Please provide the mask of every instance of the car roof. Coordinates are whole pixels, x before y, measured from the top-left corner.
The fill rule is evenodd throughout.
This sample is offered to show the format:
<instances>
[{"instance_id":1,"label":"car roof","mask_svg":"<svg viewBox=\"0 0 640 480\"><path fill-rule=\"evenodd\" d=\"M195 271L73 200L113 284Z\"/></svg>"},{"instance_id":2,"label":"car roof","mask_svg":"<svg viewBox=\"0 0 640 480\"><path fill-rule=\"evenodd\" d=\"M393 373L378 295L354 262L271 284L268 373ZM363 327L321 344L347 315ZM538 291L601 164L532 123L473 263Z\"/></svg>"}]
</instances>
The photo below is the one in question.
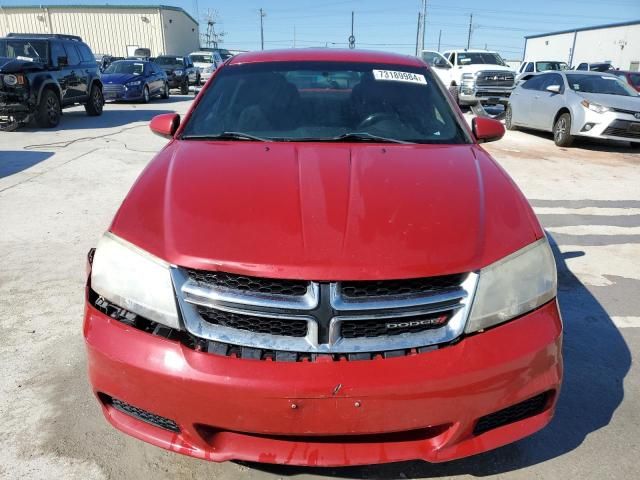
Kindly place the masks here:
<instances>
[{"instance_id":1,"label":"car roof","mask_svg":"<svg viewBox=\"0 0 640 480\"><path fill-rule=\"evenodd\" d=\"M313 48L307 49L302 48L298 49L271 50L241 53L233 57L229 64L232 65L252 63L296 61L355 62L353 63L382 63L418 67L424 67L425 65L423 61L417 57L377 51L322 48Z\"/></svg>"}]
</instances>

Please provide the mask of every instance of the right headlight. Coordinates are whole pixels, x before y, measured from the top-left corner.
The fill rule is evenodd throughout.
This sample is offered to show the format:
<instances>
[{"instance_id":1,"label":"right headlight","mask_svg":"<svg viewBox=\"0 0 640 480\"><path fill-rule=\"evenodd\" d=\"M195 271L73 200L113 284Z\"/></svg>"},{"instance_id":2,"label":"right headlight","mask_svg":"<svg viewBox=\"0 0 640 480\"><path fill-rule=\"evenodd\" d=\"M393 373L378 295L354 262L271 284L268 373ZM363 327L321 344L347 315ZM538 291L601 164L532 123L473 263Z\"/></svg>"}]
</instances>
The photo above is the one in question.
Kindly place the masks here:
<instances>
[{"instance_id":1,"label":"right headlight","mask_svg":"<svg viewBox=\"0 0 640 480\"><path fill-rule=\"evenodd\" d=\"M474 332L504 322L533 310L554 298L557 292L557 278L555 262L551 249L545 237L480 270L478 283L470 315L465 332Z\"/></svg>"},{"instance_id":2,"label":"right headlight","mask_svg":"<svg viewBox=\"0 0 640 480\"><path fill-rule=\"evenodd\" d=\"M109 301L129 311L151 320L176 329L180 329L174 290L168 263L158 258L107 231L98 243L93 260L91 274L91 287L95 292Z\"/></svg>"}]
</instances>

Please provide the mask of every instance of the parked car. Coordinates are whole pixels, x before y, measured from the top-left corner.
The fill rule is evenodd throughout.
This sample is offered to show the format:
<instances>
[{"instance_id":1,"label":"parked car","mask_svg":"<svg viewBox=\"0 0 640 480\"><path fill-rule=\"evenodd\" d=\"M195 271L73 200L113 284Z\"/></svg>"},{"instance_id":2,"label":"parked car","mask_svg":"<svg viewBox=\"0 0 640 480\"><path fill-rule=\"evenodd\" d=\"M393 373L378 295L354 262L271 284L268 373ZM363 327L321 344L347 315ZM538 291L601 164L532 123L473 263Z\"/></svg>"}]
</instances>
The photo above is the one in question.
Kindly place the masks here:
<instances>
[{"instance_id":1,"label":"parked car","mask_svg":"<svg viewBox=\"0 0 640 480\"><path fill-rule=\"evenodd\" d=\"M640 72L634 71L626 71L616 70L608 72L619 77L625 81L634 89L640 93Z\"/></svg>"},{"instance_id":2,"label":"parked car","mask_svg":"<svg viewBox=\"0 0 640 480\"><path fill-rule=\"evenodd\" d=\"M482 50L466 50L450 51L442 53L424 50L422 54L422 59L431 66L448 89L456 102L460 105L470 105L473 112L479 115L488 115L483 106L506 105L510 94L514 87L516 74L504 61L498 53ZM495 117L501 118L504 111Z\"/></svg>"},{"instance_id":3,"label":"parked car","mask_svg":"<svg viewBox=\"0 0 640 480\"><path fill-rule=\"evenodd\" d=\"M565 71L563 72L544 72L517 86L512 95L507 110L505 122L508 129L523 127L553 132L556 145L566 147L571 145L575 137L579 136L602 139L625 140L637 147L640 142L640 95L615 75L599 72Z\"/></svg>"},{"instance_id":4,"label":"parked car","mask_svg":"<svg viewBox=\"0 0 640 480\"><path fill-rule=\"evenodd\" d=\"M569 68L567 62L555 61L526 61L521 64L517 74L516 81L522 80L525 77L529 77L535 74L549 70L560 71L568 70Z\"/></svg>"},{"instance_id":5,"label":"parked car","mask_svg":"<svg viewBox=\"0 0 640 480\"><path fill-rule=\"evenodd\" d=\"M223 62L235 55L234 54L233 51L228 50L223 48L201 47L199 52L203 52L216 53L222 58Z\"/></svg>"},{"instance_id":6,"label":"parked car","mask_svg":"<svg viewBox=\"0 0 640 480\"><path fill-rule=\"evenodd\" d=\"M583 62L578 65L574 70L589 71L606 72L616 70L610 63L603 63L605 62L597 63L589 63Z\"/></svg>"},{"instance_id":7,"label":"parked car","mask_svg":"<svg viewBox=\"0 0 640 480\"><path fill-rule=\"evenodd\" d=\"M357 465L417 459L440 462L480 453L533 434L552 419L562 377L562 325L557 305L555 261L545 234L523 194L480 143L499 139L505 132L500 121L475 117L470 128L435 74L417 57L356 50L296 49L241 54L224 63L181 123L177 113L153 117L150 129L170 140L139 177L95 251L90 252L84 327L90 383L110 424L132 436L173 451L212 461L238 460L314 466ZM327 78L324 88L307 88L310 71Z\"/></svg>"},{"instance_id":8,"label":"parked car","mask_svg":"<svg viewBox=\"0 0 640 480\"><path fill-rule=\"evenodd\" d=\"M189 56L182 56L164 55L155 58L153 61L158 65L167 73L169 88L179 88L181 93L185 95L189 93L189 85L200 85L200 74Z\"/></svg>"},{"instance_id":9,"label":"parked car","mask_svg":"<svg viewBox=\"0 0 640 480\"><path fill-rule=\"evenodd\" d=\"M209 51L198 51L196 52L192 52L189 56L193 62L195 67L198 68L200 75L200 82L205 83L220 65L221 66L224 61L217 51L207 52Z\"/></svg>"},{"instance_id":10,"label":"parked car","mask_svg":"<svg viewBox=\"0 0 640 480\"><path fill-rule=\"evenodd\" d=\"M121 60L113 63L105 70L102 76L105 101L132 100L148 103L151 98L157 96L164 99L169 98L169 87L166 72L153 62L134 60Z\"/></svg>"},{"instance_id":11,"label":"parked car","mask_svg":"<svg viewBox=\"0 0 640 480\"><path fill-rule=\"evenodd\" d=\"M10 130L31 121L37 126L43 128L50 128L59 125L62 109L78 104L84 105L87 114L91 116L101 115L104 103L99 69L90 48L77 36L54 34L20 34L10 33L4 38L0 38L0 129Z\"/></svg>"}]
</instances>

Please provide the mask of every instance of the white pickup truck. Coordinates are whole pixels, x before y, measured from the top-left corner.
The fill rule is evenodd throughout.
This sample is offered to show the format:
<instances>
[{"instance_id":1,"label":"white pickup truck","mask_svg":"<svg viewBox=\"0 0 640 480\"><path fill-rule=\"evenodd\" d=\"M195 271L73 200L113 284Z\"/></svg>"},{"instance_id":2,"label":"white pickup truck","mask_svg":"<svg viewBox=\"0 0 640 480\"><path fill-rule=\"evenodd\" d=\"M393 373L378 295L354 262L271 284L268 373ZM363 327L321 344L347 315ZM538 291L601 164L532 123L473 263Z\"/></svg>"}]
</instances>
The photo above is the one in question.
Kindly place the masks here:
<instances>
[{"instance_id":1,"label":"white pickup truck","mask_svg":"<svg viewBox=\"0 0 640 480\"><path fill-rule=\"evenodd\" d=\"M484 105L506 105L510 95L515 86L516 73L507 65L498 53L482 50L455 50L442 53L424 50L421 58L430 65L451 93L459 105L470 105L474 113L486 115Z\"/></svg>"}]
</instances>

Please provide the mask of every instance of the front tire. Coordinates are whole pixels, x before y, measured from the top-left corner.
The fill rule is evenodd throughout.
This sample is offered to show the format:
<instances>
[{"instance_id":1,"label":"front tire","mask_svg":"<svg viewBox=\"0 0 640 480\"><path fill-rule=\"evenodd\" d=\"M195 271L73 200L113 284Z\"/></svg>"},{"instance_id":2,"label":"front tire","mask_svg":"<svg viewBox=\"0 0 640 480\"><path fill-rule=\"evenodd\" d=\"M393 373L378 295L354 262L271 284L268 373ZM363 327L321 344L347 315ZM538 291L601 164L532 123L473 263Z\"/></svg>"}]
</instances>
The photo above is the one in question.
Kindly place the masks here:
<instances>
[{"instance_id":1,"label":"front tire","mask_svg":"<svg viewBox=\"0 0 640 480\"><path fill-rule=\"evenodd\" d=\"M188 79L185 79L183 83L181 84L180 89L180 93L183 95L188 95L189 91Z\"/></svg>"},{"instance_id":2,"label":"front tire","mask_svg":"<svg viewBox=\"0 0 640 480\"><path fill-rule=\"evenodd\" d=\"M34 118L36 126L43 128L54 128L59 124L61 113L61 108L59 99L55 92L50 89L46 89L42 94L41 100L37 107Z\"/></svg>"},{"instance_id":3,"label":"front tire","mask_svg":"<svg viewBox=\"0 0 640 480\"><path fill-rule=\"evenodd\" d=\"M143 103L149 103L150 99L150 94L149 89L147 85L145 85L143 89L143 91L141 101Z\"/></svg>"},{"instance_id":4,"label":"front tire","mask_svg":"<svg viewBox=\"0 0 640 480\"><path fill-rule=\"evenodd\" d=\"M103 113L104 99L101 89L95 84L91 87L89 98L85 106L86 113L90 116L99 116Z\"/></svg>"},{"instance_id":5,"label":"front tire","mask_svg":"<svg viewBox=\"0 0 640 480\"><path fill-rule=\"evenodd\" d=\"M165 82L161 96L162 99L168 99L170 95L170 90L168 84Z\"/></svg>"},{"instance_id":6,"label":"front tire","mask_svg":"<svg viewBox=\"0 0 640 480\"><path fill-rule=\"evenodd\" d=\"M574 138L571 134L571 117L569 113L564 113L559 116L554 125L553 129L554 141L557 146L562 147L569 147L572 145Z\"/></svg>"},{"instance_id":7,"label":"front tire","mask_svg":"<svg viewBox=\"0 0 640 480\"><path fill-rule=\"evenodd\" d=\"M452 85L448 89L451 95L453 100L456 105L459 105L459 90L457 86Z\"/></svg>"},{"instance_id":8,"label":"front tire","mask_svg":"<svg viewBox=\"0 0 640 480\"><path fill-rule=\"evenodd\" d=\"M505 112L505 128L508 130L512 131L517 130L517 128L513 123L513 115L512 108L510 104L509 103L506 107Z\"/></svg>"}]
</instances>

